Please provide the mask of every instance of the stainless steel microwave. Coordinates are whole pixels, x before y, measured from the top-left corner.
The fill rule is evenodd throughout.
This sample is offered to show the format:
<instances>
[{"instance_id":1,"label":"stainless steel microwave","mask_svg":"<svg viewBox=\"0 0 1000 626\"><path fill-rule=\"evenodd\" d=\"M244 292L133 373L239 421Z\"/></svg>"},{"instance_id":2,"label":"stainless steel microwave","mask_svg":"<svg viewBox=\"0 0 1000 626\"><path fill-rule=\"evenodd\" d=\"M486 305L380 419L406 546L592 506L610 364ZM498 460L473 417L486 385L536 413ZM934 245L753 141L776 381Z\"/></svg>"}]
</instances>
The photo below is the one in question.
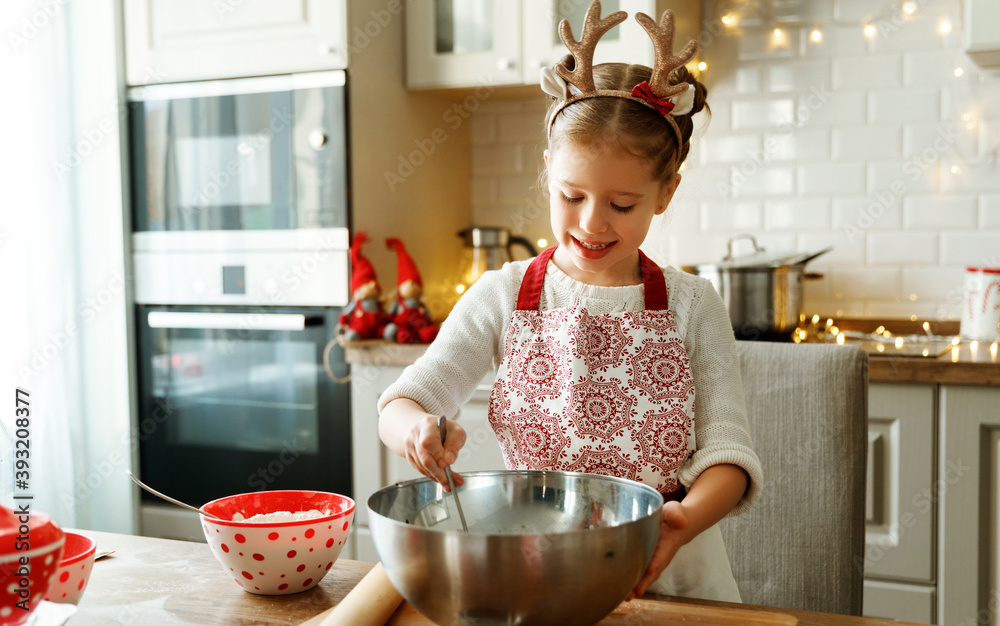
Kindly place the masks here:
<instances>
[{"instance_id":1,"label":"stainless steel microwave","mask_svg":"<svg viewBox=\"0 0 1000 626\"><path fill-rule=\"evenodd\" d=\"M348 196L346 82L343 70L300 74L135 87L128 92L133 192L132 227L136 233L149 232L324 229L348 227Z\"/></svg>"}]
</instances>

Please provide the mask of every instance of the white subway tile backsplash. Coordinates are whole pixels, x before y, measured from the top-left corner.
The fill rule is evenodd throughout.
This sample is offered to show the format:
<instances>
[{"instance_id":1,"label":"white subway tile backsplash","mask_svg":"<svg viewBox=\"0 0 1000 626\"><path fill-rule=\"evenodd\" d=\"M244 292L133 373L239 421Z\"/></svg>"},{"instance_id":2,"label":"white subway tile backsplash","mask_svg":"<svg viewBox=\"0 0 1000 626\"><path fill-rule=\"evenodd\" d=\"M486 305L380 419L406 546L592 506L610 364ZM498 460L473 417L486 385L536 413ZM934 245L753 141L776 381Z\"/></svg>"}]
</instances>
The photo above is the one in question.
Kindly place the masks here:
<instances>
[{"instance_id":1,"label":"white subway tile backsplash","mask_svg":"<svg viewBox=\"0 0 1000 626\"><path fill-rule=\"evenodd\" d=\"M817 56L832 57L842 57L859 56L867 53L869 46L862 29L857 26L839 26L825 25L820 28L821 36L820 41L814 41L811 36L807 36L804 51L804 56L811 57Z\"/></svg>"},{"instance_id":2,"label":"white subway tile backsplash","mask_svg":"<svg viewBox=\"0 0 1000 626\"><path fill-rule=\"evenodd\" d=\"M1000 159L995 158L982 164L968 164L960 158L953 158L941 163L941 193L976 192L995 192L1000 191Z\"/></svg>"},{"instance_id":3,"label":"white subway tile backsplash","mask_svg":"<svg viewBox=\"0 0 1000 626\"><path fill-rule=\"evenodd\" d=\"M948 121L943 123L907 125L904 129L903 156L922 169L926 165L944 160L951 160L962 155L973 155L977 153L978 139L975 130L969 130L963 122Z\"/></svg>"},{"instance_id":4,"label":"white subway tile backsplash","mask_svg":"<svg viewBox=\"0 0 1000 626\"><path fill-rule=\"evenodd\" d=\"M831 268L847 265L855 265L862 266L865 262L865 235L853 237L844 232L832 231L824 232L808 232L800 234L795 248L804 251L818 251L828 247L833 249L810 263L809 268L815 268L819 271L827 271Z\"/></svg>"},{"instance_id":5,"label":"white subway tile backsplash","mask_svg":"<svg viewBox=\"0 0 1000 626\"><path fill-rule=\"evenodd\" d=\"M732 125L735 130L742 130L763 128L791 124L795 118L795 104L792 98L780 98L771 100L735 100L732 104Z\"/></svg>"},{"instance_id":6,"label":"white subway tile backsplash","mask_svg":"<svg viewBox=\"0 0 1000 626\"><path fill-rule=\"evenodd\" d=\"M866 21L877 13L881 6L867 0L836 0L834 4L834 11L835 19L840 22L861 22Z\"/></svg>"},{"instance_id":7,"label":"white subway tile backsplash","mask_svg":"<svg viewBox=\"0 0 1000 626\"><path fill-rule=\"evenodd\" d=\"M955 81L954 71L956 66L955 52L951 50L935 50L933 51L909 51L904 54L903 84L908 87L938 87Z\"/></svg>"},{"instance_id":8,"label":"white subway tile backsplash","mask_svg":"<svg viewBox=\"0 0 1000 626\"><path fill-rule=\"evenodd\" d=\"M700 203L695 200L678 199L676 196L670 203L666 212L653 220L660 222L670 233L687 232L699 232L701 227L701 220Z\"/></svg>"},{"instance_id":9,"label":"white subway tile backsplash","mask_svg":"<svg viewBox=\"0 0 1000 626\"><path fill-rule=\"evenodd\" d=\"M837 90L856 90L883 89L901 86L902 82L902 56L897 54L871 55L833 59L833 88Z\"/></svg>"},{"instance_id":10,"label":"white subway tile backsplash","mask_svg":"<svg viewBox=\"0 0 1000 626\"><path fill-rule=\"evenodd\" d=\"M979 218L979 227L985 229L1000 229L1000 194L985 194L980 197Z\"/></svg>"},{"instance_id":11,"label":"white subway tile backsplash","mask_svg":"<svg viewBox=\"0 0 1000 626\"><path fill-rule=\"evenodd\" d=\"M797 169L798 181L798 187L800 195L848 195L863 194L865 190L865 167L863 163L851 163L843 164L827 163L821 164L800 165Z\"/></svg>"},{"instance_id":12,"label":"white subway tile backsplash","mask_svg":"<svg viewBox=\"0 0 1000 626\"><path fill-rule=\"evenodd\" d=\"M496 115L487 112L477 115L473 115L470 119L470 139L473 145L485 145L493 143L496 138L496 128L497 120Z\"/></svg>"},{"instance_id":13,"label":"white subway tile backsplash","mask_svg":"<svg viewBox=\"0 0 1000 626\"><path fill-rule=\"evenodd\" d=\"M831 90L831 72L829 62L825 60L819 61L803 61L770 66L767 71L768 81L768 91L775 93L794 91L807 91L813 88L821 90Z\"/></svg>"},{"instance_id":14,"label":"white subway tile backsplash","mask_svg":"<svg viewBox=\"0 0 1000 626\"><path fill-rule=\"evenodd\" d=\"M902 229L902 198L887 191L866 197L848 198L834 198L833 203L833 230L848 233L857 237L866 232L871 231L897 230Z\"/></svg>"},{"instance_id":15,"label":"white subway tile backsplash","mask_svg":"<svg viewBox=\"0 0 1000 626\"><path fill-rule=\"evenodd\" d=\"M830 132L826 129L806 130L789 127L780 132L770 132L764 134L763 148L766 161L779 161L828 160L830 153Z\"/></svg>"},{"instance_id":16,"label":"white subway tile backsplash","mask_svg":"<svg viewBox=\"0 0 1000 626\"><path fill-rule=\"evenodd\" d=\"M733 197L786 195L794 193L795 185L795 170L792 166L759 165L755 161L731 167L732 175L732 181L731 192Z\"/></svg>"},{"instance_id":17,"label":"white subway tile backsplash","mask_svg":"<svg viewBox=\"0 0 1000 626\"><path fill-rule=\"evenodd\" d=\"M870 95L869 123L873 125L908 123L927 123L934 122L940 119L940 92L936 89L925 89L911 88L905 89L881 91L873 91Z\"/></svg>"},{"instance_id":18,"label":"white subway tile backsplash","mask_svg":"<svg viewBox=\"0 0 1000 626\"><path fill-rule=\"evenodd\" d=\"M729 166L721 165L696 165L685 169L682 173L682 180L673 198L680 200L693 200L698 201L723 199L728 197L731 189L731 179L732 171Z\"/></svg>"},{"instance_id":19,"label":"white subway tile backsplash","mask_svg":"<svg viewBox=\"0 0 1000 626\"><path fill-rule=\"evenodd\" d=\"M729 234L710 234L685 233L669 235L669 252L672 265L679 268L683 265L691 265L705 263L718 263L725 254Z\"/></svg>"},{"instance_id":20,"label":"white subway tile backsplash","mask_svg":"<svg viewBox=\"0 0 1000 626\"><path fill-rule=\"evenodd\" d=\"M701 206L701 230L706 231L719 231L728 232L732 230L761 230L763 222L763 211L761 202L704 202Z\"/></svg>"},{"instance_id":21,"label":"white subway tile backsplash","mask_svg":"<svg viewBox=\"0 0 1000 626\"><path fill-rule=\"evenodd\" d=\"M897 264L901 265L910 264L935 264L938 260L938 237L936 233L904 233L900 232L886 233L873 233L867 234L867 263L872 264Z\"/></svg>"},{"instance_id":22,"label":"white subway tile backsplash","mask_svg":"<svg viewBox=\"0 0 1000 626\"><path fill-rule=\"evenodd\" d=\"M901 196L914 193L935 193L938 188L938 173L934 162L917 162L911 160L901 161L869 162L868 167L868 193L882 199L888 194L895 196Z\"/></svg>"},{"instance_id":23,"label":"white subway tile backsplash","mask_svg":"<svg viewBox=\"0 0 1000 626\"><path fill-rule=\"evenodd\" d=\"M472 175L510 174L517 173L524 171L523 154L521 145L501 144L503 145L474 145L472 151Z\"/></svg>"},{"instance_id":24,"label":"white subway tile backsplash","mask_svg":"<svg viewBox=\"0 0 1000 626\"><path fill-rule=\"evenodd\" d=\"M711 68L701 76L708 87L712 116L697 116L693 142L682 183L665 215L654 220L643 249L660 261L675 264L720 261L732 234L750 232L769 250L817 251L832 244L834 250L809 263L809 270L826 276L803 285L806 311L828 316L954 319L961 307L964 265L1000 264L1000 70L979 69L963 52L962 0L917 0L917 14L894 26L901 5L858 0L783 0L775 5L775 14L800 16L782 25L784 37L776 41L769 19L747 19L738 30L712 32L714 39L701 53ZM544 140L545 98L497 99L484 102L471 118L472 223L497 223L534 237L549 236L547 201L534 186ZM869 18L881 23L874 39L865 38L862 24ZM936 29L944 16L951 20L952 33L942 36ZM808 35L815 25L823 33L817 42Z\"/></svg>"},{"instance_id":25,"label":"white subway tile backsplash","mask_svg":"<svg viewBox=\"0 0 1000 626\"><path fill-rule=\"evenodd\" d=\"M830 286L831 282L825 274L813 272L810 265L807 273L815 278L808 278L803 281L803 302L808 303L816 301L827 300L831 299L830 290Z\"/></svg>"},{"instance_id":26,"label":"white subway tile backsplash","mask_svg":"<svg viewBox=\"0 0 1000 626\"><path fill-rule=\"evenodd\" d=\"M829 272L831 283L830 288L832 296L838 300L888 300L893 301L901 299L900 278L900 268L882 268L841 266L834 268Z\"/></svg>"},{"instance_id":27,"label":"white subway tile backsplash","mask_svg":"<svg viewBox=\"0 0 1000 626\"><path fill-rule=\"evenodd\" d=\"M797 56L799 47L800 33L795 29L783 29L783 37L775 38L772 27L760 30L756 29L745 29L737 38L738 59L742 61L759 60L770 60L778 58L786 58Z\"/></svg>"},{"instance_id":28,"label":"white subway tile backsplash","mask_svg":"<svg viewBox=\"0 0 1000 626\"><path fill-rule=\"evenodd\" d=\"M761 144L762 140L760 134L747 134L743 135L729 135L710 137L705 137L699 144L698 156L701 163L726 163L739 162L749 159L763 159Z\"/></svg>"},{"instance_id":29,"label":"white subway tile backsplash","mask_svg":"<svg viewBox=\"0 0 1000 626\"><path fill-rule=\"evenodd\" d=\"M925 196L914 195L905 197L904 202L904 228L908 230L962 228L976 229L978 215L977 198L973 195L949 194L951 195Z\"/></svg>"},{"instance_id":30,"label":"white subway tile backsplash","mask_svg":"<svg viewBox=\"0 0 1000 626\"><path fill-rule=\"evenodd\" d=\"M833 157L838 160L899 159L902 155L902 129L897 126L887 126L883 127L867 127L837 128L832 131Z\"/></svg>"},{"instance_id":31,"label":"white subway tile backsplash","mask_svg":"<svg viewBox=\"0 0 1000 626\"><path fill-rule=\"evenodd\" d=\"M758 66L749 67L741 67L732 72L723 74L721 78L713 76L711 81L707 76L705 79L711 99L722 96L745 95L753 95L762 93L762 67Z\"/></svg>"},{"instance_id":32,"label":"white subway tile backsplash","mask_svg":"<svg viewBox=\"0 0 1000 626\"><path fill-rule=\"evenodd\" d=\"M972 232L946 231L941 234L941 263L966 266L981 265L1000 267L1000 233L988 231Z\"/></svg>"},{"instance_id":33,"label":"white subway tile backsplash","mask_svg":"<svg viewBox=\"0 0 1000 626\"><path fill-rule=\"evenodd\" d=\"M499 116L497 127L497 143L523 143L545 145L546 141L544 122L544 113L540 114L536 112L519 112Z\"/></svg>"},{"instance_id":34,"label":"white subway tile backsplash","mask_svg":"<svg viewBox=\"0 0 1000 626\"><path fill-rule=\"evenodd\" d=\"M537 184L537 175L529 174L523 174L519 175L502 175L497 177L497 201L501 203L507 203L520 204L533 197L538 193Z\"/></svg>"},{"instance_id":35,"label":"white subway tile backsplash","mask_svg":"<svg viewBox=\"0 0 1000 626\"><path fill-rule=\"evenodd\" d=\"M862 125L867 122L868 114L868 98L866 93L862 91L852 92L830 92L820 90L798 95L796 106L796 122L799 127L812 128L818 126L847 126Z\"/></svg>"},{"instance_id":36,"label":"white subway tile backsplash","mask_svg":"<svg viewBox=\"0 0 1000 626\"><path fill-rule=\"evenodd\" d=\"M473 211L477 207L495 203L497 199L497 179L492 177L477 177L473 176L470 182L470 189L471 201L473 205Z\"/></svg>"},{"instance_id":37,"label":"white subway tile backsplash","mask_svg":"<svg viewBox=\"0 0 1000 626\"><path fill-rule=\"evenodd\" d=\"M766 201L764 207L764 219L766 230L831 230L831 202L827 199L816 199L796 198L798 199Z\"/></svg>"},{"instance_id":38,"label":"white subway tile backsplash","mask_svg":"<svg viewBox=\"0 0 1000 626\"><path fill-rule=\"evenodd\" d=\"M942 91L942 113L945 119L961 120L965 114L971 114L973 120L985 120L1000 121L1000 80L978 82L971 76L966 75L961 79L953 79L944 84Z\"/></svg>"},{"instance_id":39,"label":"white subway tile backsplash","mask_svg":"<svg viewBox=\"0 0 1000 626\"><path fill-rule=\"evenodd\" d=\"M964 284L964 267L953 265L944 267L936 266L928 266L906 267L902 268L902 291L905 298L919 301L930 300L947 301L958 296L957 301L961 301L962 288Z\"/></svg>"},{"instance_id":40,"label":"white subway tile backsplash","mask_svg":"<svg viewBox=\"0 0 1000 626\"><path fill-rule=\"evenodd\" d=\"M901 20L896 19L880 20L876 22L878 29L877 35L872 38L872 50L876 53L888 51L899 51L942 48L946 40L939 32L939 22L936 17L918 9L916 13Z\"/></svg>"}]
</instances>

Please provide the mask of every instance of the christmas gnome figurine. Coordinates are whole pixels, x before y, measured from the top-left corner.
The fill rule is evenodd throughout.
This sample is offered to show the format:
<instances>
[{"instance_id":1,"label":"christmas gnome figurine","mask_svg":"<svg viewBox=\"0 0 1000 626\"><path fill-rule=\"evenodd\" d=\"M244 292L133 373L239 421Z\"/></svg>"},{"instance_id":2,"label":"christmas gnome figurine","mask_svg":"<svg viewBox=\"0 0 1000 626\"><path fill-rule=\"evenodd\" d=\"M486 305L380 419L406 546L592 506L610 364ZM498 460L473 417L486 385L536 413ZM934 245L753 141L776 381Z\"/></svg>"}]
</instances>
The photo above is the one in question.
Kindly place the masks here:
<instances>
[{"instance_id":1,"label":"christmas gnome figurine","mask_svg":"<svg viewBox=\"0 0 1000 626\"><path fill-rule=\"evenodd\" d=\"M385 245L397 253L397 282L398 296L388 310L388 323L382 335L386 339L404 344L417 343L431 343L436 336L438 331L421 300L422 292L422 281L416 265L407 252L401 240L397 238L388 238Z\"/></svg>"},{"instance_id":2,"label":"christmas gnome figurine","mask_svg":"<svg viewBox=\"0 0 1000 626\"><path fill-rule=\"evenodd\" d=\"M355 236L350 248L351 268L351 285L353 301L341 310L339 324L347 341L356 341L381 337L387 321L379 299L381 292L372 263L361 254L361 247L368 239L366 232L360 231Z\"/></svg>"}]
</instances>

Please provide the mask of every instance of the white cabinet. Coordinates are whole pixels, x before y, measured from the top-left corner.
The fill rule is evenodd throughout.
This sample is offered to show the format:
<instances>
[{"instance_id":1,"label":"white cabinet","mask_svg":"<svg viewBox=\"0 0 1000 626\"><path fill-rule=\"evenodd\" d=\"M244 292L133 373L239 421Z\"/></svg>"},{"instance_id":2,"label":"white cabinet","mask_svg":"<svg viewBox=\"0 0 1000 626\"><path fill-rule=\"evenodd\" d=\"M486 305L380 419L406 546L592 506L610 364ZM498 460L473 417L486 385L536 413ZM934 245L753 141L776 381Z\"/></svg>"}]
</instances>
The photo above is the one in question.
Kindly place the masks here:
<instances>
[{"instance_id":1,"label":"white cabinet","mask_svg":"<svg viewBox=\"0 0 1000 626\"><path fill-rule=\"evenodd\" d=\"M347 68L346 0L302 0L294 2L282 0L123 0L126 50L126 82L131 85L290 73Z\"/></svg>"},{"instance_id":2,"label":"white cabinet","mask_svg":"<svg viewBox=\"0 0 1000 626\"><path fill-rule=\"evenodd\" d=\"M965 0L965 11L964 30L966 53L981 66L991 68L1000 67L1000 4L995 0Z\"/></svg>"},{"instance_id":3,"label":"white cabinet","mask_svg":"<svg viewBox=\"0 0 1000 626\"><path fill-rule=\"evenodd\" d=\"M874 383L869 386L868 450L866 523L864 615L928 623L933 620L934 584L934 531L936 508L932 491L934 481L936 385L919 385Z\"/></svg>"},{"instance_id":4,"label":"white cabinet","mask_svg":"<svg viewBox=\"0 0 1000 626\"><path fill-rule=\"evenodd\" d=\"M406 6L406 80L408 88L467 87L530 84L538 84L540 67L556 63L568 52L558 36L558 22L565 17L571 22L575 39L580 38L583 19L590 2L568 2L560 0L412 0ZM656 15L656 0L606 0L601 4L604 15L620 9L629 13L628 20L605 34L595 49L595 62L620 61L650 65L653 60L653 49L648 36L634 18L636 11Z\"/></svg>"},{"instance_id":5,"label":"white cabinet","mask_svg":"<svg viewBox=\"0 0 1000 626\"><path fill-rule=\"evenodd\" d=\"M455 0L444 2L429 0L410 0L405 9L406 31L406 79L408 88L449 87L463 87L517 84L522 82L521 47L521 3L516 1L486 0Z\"/></svg>"},{"instance_id":6,"label":"white cabinet","mask_svg":"<svg viewBox=\"0 0 1000 626\"><path fill-rule=\"evenodd\" d=\"M938 477L935 489L939 499L939 534L942 544L938 562L939 590L938 624L972 624L994 626L1000 623L1000 387L942 386L940 390L941 441L939 446Z\"/></svg>"},{"instance_id":7,"label":"white cabinet","mask_svg":"<svg viewBox=\"0 0 1000 626\"><path fill-rule=\"evenodd\" d=\"M863 615L913 622L939 624L976 624L1000 626L1000 387L953 385L872 383L869 388L869 446L864 601Z\"/></svg>"}]
</instances>

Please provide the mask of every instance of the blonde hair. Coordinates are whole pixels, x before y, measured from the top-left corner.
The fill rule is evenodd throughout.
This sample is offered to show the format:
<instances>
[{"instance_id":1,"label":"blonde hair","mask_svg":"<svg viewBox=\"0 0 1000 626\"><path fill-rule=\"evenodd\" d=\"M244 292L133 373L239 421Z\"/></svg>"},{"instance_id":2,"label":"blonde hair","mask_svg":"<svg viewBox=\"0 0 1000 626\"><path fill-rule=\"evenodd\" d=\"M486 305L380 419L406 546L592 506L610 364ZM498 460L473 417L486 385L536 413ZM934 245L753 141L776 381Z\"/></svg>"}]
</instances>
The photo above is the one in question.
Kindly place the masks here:
<instances>
[{"instance_id":1,"label":"blonde hair","mask_svg":"<svg viewBox=\"0 0 1000 626\"><path fill-rule=\"evenodd\" d=\"M611 97L596 97L577 101L562 109L553 122L548 147L551 152L564 142L580 144L606 143L617 144L627 151L650 162L653 178L664 184L672 179L688 155L693 128L692 115L706 108L707 89L683 65L670 75L670 84L690 83L695 89L694 105L690 113L673 117L681 133L682 145L678 146L677 136L671 124L653 109L625 98ZM650 79L652 72L647 66L619 63L605 63L593 67L595 88L630 92L634 86ZM549 107L546 117L546 126L562 101L557 99Z\"/></svg>"}]
</instances>

